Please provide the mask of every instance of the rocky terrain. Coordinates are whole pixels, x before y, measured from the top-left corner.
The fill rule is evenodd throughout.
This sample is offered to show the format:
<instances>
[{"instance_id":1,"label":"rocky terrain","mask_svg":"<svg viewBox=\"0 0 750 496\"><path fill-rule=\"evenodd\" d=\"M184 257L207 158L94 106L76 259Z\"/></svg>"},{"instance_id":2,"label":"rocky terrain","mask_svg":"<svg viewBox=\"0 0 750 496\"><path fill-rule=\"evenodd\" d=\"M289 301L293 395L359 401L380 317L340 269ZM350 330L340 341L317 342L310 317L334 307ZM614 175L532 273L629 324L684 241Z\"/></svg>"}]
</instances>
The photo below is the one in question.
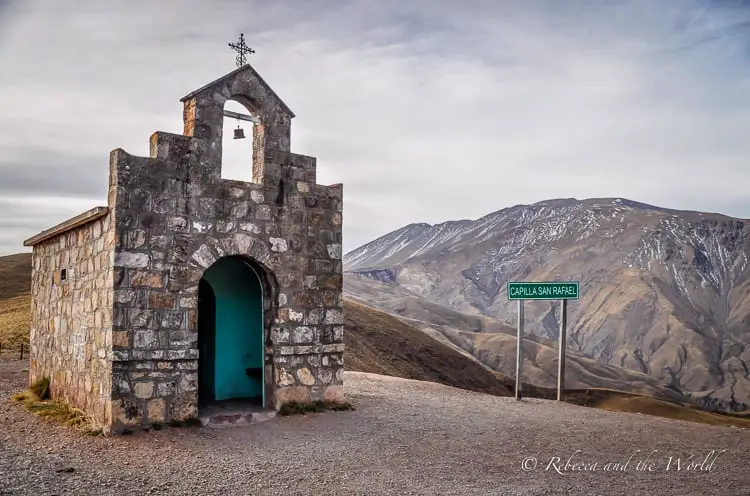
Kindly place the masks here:
<instances>
[{"instance_id":1,"label":"rocky terrain","mask_svg":"<svg viewBox=\"0 0 750 496\"><path fill-rule=\"evenodd\" d=\"M168 428L118 437L83 436L70 428L40 419L7 399L26 384L25 362L0 355L0 495L120 495L124 494L215 495L354 495L550 495L629 494L696 495L719 493L728 496L747 496L750 430L663 419L652 416L610 412L539 399L521 401L425 382L358 372L345 371L345 393L357 410L276 418L256 425L218 428ZM650 469L641 468L648 461Z\"/></svg>"},{"instance_id":2,"label":"rocky terrain","mask_svg":"<svg viewBox=\"0 0 750 496\"><path fill-rule=\"evenodd\" d=\"M506 208L476 220L452 221L437 225L413 224L379 238L344 255L346 294L402 316L427 323L426 327L504 373L512 373L508 347L515 345L512 339L477 335L481 333L515 333L516 304L507 300L506 282L572 280L581 283L581 300L568 304L568 350L599 363L647 375L671 388L692 395L706 407L727 410L744 410L750 402L750 271L747 261L750 253L750 228L745 221L715 214L671 210L621 199L562 199ZM558 334L558 302L541 301L526 304L526 331L534 336L529 341L554 344ZM555 353L544 353L536 378L542 386L553 385L547 371L554 370ZM455 322L432 324L450 314ZM459 323L469 317L475 321L467 327ZM593 367L591 371L595 376L602 371Z\"/></svg>"}]
</instances>

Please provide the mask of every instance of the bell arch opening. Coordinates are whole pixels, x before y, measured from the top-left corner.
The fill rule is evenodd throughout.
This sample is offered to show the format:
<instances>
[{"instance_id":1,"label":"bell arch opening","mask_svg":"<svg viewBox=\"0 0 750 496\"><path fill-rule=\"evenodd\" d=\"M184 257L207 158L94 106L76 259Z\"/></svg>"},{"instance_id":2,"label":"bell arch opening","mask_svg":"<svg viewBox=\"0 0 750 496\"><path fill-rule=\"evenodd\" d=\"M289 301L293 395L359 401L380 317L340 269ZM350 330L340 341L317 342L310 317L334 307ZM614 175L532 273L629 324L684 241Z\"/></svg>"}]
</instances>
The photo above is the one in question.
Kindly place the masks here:
<instances>
[{"instance_id":1,"label":"bell arch opening","mask_svg":"<svg viewBox=\"0 0 750 496\"><path fill-rule=\"evenodd\" d=\"M275 315L274 304L275 286L272 274L260 264L248 257L237 255L231 255L220 258L204 272L198 286L198 403L199 411L205 411L213 408L241 404L267 408L272 397L272 360L266 356L270 325Z\"/></svg>"},{"instance_id":2,"label":"bell arch opening","mask_svg":"<svg viewBox=\"0 0 750 496\"><path fill-rule=\"evenodd\" d=\"M226 100L223 109L221 170L221 178L226 179L260 183L259 175L262 168L264 141L263 126L258 112L254 111L251 103L240 96Z\"/></svg>"}]
</instances>

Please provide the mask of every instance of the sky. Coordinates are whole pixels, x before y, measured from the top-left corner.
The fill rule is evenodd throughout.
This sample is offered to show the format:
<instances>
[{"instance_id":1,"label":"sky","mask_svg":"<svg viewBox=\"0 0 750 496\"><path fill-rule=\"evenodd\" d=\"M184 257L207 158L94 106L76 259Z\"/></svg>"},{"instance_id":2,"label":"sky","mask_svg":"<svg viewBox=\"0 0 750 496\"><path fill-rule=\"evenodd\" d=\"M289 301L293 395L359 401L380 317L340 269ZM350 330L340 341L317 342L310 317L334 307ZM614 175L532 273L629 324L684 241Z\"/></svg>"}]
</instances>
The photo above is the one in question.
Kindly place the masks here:
<instances>
[{"instance_id":1,"label":"sky","mask_svg":"<svg viewBox=\"0 0 750 496\"><path fill-rule=\"evenodd\" d=\"M0 255L24 251L23 240L85 210L106 203L109 152L116 148L148 157L148 137L155 131L182 133L182 96L235 69L234 53L227 45L242 33L255 52L247 59L297 115L292 122L292 152L317 156L319 184L344 183L344 248L345 252L406 224L476 218L505 207L557 198L621 197L672 208L718 212L750 219L750 2L676 1L433 0L197 1L0 0ZM225 148L223 176L250 180L249 140L229 141Z\"/></svg>"}]
</instances>

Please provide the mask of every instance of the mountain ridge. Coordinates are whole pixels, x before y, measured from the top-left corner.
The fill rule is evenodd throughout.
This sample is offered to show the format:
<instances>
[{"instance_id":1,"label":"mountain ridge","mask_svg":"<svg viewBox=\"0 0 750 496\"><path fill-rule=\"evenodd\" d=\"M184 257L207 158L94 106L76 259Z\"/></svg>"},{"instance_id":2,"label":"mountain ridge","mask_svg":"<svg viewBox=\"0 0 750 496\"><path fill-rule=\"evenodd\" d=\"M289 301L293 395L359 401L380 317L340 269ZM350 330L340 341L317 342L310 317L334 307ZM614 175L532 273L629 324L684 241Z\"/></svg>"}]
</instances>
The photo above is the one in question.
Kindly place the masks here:
<instances>
[{"instance_id":1,"label":"mountain ridge","mask_svg":"<svg viewBox=\"0 0 750 496\"><path fill-rule=\"evenodd\" d=\"M555 199L498 210L472 221L451 221L438 224L414 223L387 234L345 254L344 268L348 276L366 277L464 313L485 315L513 326L515 317L504 291L509 280L580 280L583 294L569 316L569 347L600 362L644 372L686 391L709 397L706 401L740 405L750 402L750 350L746 331L750 324L750 272L747 261L750 250L750 236L746 220L720 214L671 209L620 198L592 198L583 200ZM530 307L528 329L555 340L557 312L555 303L535 304Z\"/></svg>"}]
</instances>

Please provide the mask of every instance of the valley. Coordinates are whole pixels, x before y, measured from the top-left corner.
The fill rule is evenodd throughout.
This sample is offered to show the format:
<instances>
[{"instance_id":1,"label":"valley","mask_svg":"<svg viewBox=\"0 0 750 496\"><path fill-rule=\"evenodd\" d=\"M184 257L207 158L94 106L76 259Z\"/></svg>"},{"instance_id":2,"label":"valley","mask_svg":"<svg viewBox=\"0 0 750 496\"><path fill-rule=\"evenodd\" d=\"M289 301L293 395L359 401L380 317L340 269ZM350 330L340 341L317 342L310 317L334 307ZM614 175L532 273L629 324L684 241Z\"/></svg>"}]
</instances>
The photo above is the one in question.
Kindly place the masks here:
<instances>
[{"instance_id":1,"label":"valley","mask_svg":"<svg viewBox=\"0 0 750 496\"><path fill-rule=\"evenodd\" d=\"M573 384L592 386L615 380L639 390L651 381L634 377L648 377L667 389L686 395L705 408L732 411L746 410L750 399L750 275L750 231L745 221L717 214L678 211L616 198L579 200L560 199L506 208L476 220L451 221L436 225L412 224L383 236L344 255L346 295L408 319L414 319L495 370L509 375L514 367L515 303L507 299L506 286L509 281L579 281L582 298L569 305L567 348L575 359L588 359L587 366L571 372ZM543 387L553 385L560 304L554 301L539 301L526 304L527 356L537 357L524 365L524 374Z\"/></svg>"}]
</instances>

